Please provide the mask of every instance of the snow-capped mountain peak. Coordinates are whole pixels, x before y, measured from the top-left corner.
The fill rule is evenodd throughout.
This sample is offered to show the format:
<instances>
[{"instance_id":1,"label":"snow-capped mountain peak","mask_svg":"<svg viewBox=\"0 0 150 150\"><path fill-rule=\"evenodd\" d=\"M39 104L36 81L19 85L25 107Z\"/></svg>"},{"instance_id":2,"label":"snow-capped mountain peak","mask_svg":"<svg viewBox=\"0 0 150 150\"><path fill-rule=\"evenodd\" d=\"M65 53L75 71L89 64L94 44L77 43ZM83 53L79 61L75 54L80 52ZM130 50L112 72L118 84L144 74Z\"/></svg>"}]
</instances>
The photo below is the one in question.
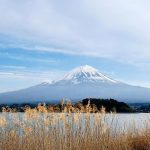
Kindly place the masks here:
<instances>
[{"instance_id":1,"label":"snow-capped mountain peak","mask_svg":"<svg viewBox=\"0 0 150 150\"><path fill-rule=\"evenodd\" d=\"M54 82L54 84L73 84L90 83L106 83L104 82L111 83L116 83L118 82L104 75L96 69L88 65L83 65L85 66L80 66L74 69L67 74L62 78Z\"/></svg>"}]
</instances>

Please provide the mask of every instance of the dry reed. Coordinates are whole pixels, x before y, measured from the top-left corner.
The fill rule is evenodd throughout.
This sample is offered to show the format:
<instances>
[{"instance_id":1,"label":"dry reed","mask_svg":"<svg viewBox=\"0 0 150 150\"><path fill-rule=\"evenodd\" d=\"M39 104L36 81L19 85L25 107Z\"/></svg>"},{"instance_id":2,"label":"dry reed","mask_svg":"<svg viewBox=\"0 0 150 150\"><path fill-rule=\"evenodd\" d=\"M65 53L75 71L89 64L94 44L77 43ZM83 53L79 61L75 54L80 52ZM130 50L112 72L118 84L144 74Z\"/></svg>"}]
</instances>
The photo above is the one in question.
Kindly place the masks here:
<instances>
[{"instance_id":1,"label":"dry reed","mask_svg":"<svg viewBox=\"0 0 150 150\"><path fill-rule=\"evenodd\" d=\"M105 113L105 109L103 106L99 113L89 113L93 111L91 107L89 102L86 107L82 107L75 110L72 106L71 102L69 102L65 105L63 100L62 103L62 113L54 113L52 107L50 110L44 105L39 104L37 108L32 109L27 107L25 113L13 113L3 112L0 116L0 150L150 150L150 131L148 127L140 132L134 130L130 131L125 130L119 133L118 134L116 130L112 131L111 125L108 127L107 120L107 116L111 117L111 123L113 124L114 113L108 114ZM77 113L71 113L75 111Z\"/></svg>"}]
</instances>

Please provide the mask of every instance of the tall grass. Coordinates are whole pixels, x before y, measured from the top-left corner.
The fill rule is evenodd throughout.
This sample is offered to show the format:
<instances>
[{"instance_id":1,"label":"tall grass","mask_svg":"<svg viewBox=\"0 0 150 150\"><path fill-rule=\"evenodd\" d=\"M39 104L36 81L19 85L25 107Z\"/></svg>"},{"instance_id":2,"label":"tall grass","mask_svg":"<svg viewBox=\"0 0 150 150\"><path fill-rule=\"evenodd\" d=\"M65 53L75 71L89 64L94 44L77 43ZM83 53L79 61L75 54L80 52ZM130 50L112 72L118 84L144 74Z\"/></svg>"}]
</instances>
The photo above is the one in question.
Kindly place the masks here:
<instances>
[{"instance_id":1,"label":"tall grass","mask_svg":"<svg viewBox=\"0 0 150 150\"><path fill-rule=\"evenodd\" d=\"M66 108L64 108L62 113L49 113L47 107L39 105L38 107L34 109L26 108L25 113L11 113L3 112L0 116L0 150L150 150L150 131L148 126L142 130L138 131L133 128L133 130L127 130L124 128L121 132L117 132L117 126L112 128L111 124L113 124L115 113L106 114L104 108L98 113L90 113L90 104L88 104L86 108L87 112L83 113L81 110L81 112L71 113L71 110L69 108L70 104L68 103ZM109 126L107 121L107 119L108 115L111 120Z\"/></svg>"}]
</instances>

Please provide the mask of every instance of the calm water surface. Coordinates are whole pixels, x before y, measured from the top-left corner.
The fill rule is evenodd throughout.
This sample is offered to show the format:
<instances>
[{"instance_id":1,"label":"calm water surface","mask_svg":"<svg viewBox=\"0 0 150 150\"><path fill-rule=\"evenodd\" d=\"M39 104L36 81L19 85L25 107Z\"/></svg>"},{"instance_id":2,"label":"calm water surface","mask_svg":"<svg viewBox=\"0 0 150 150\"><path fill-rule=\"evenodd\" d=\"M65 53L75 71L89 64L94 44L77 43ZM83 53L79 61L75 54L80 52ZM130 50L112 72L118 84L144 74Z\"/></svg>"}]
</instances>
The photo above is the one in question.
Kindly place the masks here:
<instances>
[{"instance_id":1,"label":"calm water surface","mask_svg":"<svg viewBox=\"0 0 150 150\"><path fill-rule=\"evenodd\" d=\"M114 132L114 130L118 132L118 131L121 132L127 130L144 130L142 129L149 127L150 129L150 113L129 113L125 114L121 113L123 114L114 114L112 115L108 114L104 115L102 120L103 122L103 123L107 124L108 128L111 128ZM0 113L0 116L5 116L9 121L11 124L11 120L15 118L13 117L17 114L5 113ZM19 117L20 120L23 120L24 118L24 113L19 113L18 117ZM94 120L92 119L94 114L91 114L90 117L91 122ZM58 113L52 115L54 116L54 117L60 114ZM51 114L48 114L49 117L51 117ZM81 117L82 119L82 115L84 116L85 114L82 114ZM42 118L42 115L41 116ZM84 127L84 124L83 125Z\"/></svg>"}]
</instances>

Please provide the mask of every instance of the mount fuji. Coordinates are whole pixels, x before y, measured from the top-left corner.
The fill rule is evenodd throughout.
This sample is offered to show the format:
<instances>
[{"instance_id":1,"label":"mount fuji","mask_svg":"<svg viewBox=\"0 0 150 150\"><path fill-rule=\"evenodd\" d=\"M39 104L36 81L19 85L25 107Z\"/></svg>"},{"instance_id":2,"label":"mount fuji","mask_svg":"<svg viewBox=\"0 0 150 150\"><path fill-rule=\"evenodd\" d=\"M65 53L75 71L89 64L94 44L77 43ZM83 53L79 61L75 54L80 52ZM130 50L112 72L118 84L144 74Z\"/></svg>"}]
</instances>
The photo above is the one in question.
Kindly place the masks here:
<instances>
[{"instance_id":1,"label":"mount fuji","mask_svg":"<svg viewBox=\"0 0 150 150\"><path fill-rule=\"evenodd\" d=\"M67 74L63 77L50 83L45 82L38 85L17 91L8 92L0 94L0 103L15 103L32 102L45 101L49 101L53 102L61 100L63 98L65 98L73 100L80 100L84 98L111 98L119 100L126 102L150 102L150 89L142 87L129 85L110 78L104 75L98 70L90 66L86 65L85 66L81 66L74 69Z\"/></svg>"}]
</instances>

